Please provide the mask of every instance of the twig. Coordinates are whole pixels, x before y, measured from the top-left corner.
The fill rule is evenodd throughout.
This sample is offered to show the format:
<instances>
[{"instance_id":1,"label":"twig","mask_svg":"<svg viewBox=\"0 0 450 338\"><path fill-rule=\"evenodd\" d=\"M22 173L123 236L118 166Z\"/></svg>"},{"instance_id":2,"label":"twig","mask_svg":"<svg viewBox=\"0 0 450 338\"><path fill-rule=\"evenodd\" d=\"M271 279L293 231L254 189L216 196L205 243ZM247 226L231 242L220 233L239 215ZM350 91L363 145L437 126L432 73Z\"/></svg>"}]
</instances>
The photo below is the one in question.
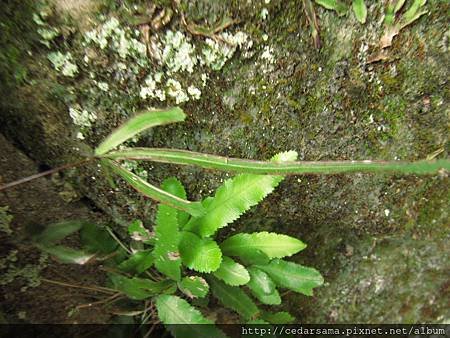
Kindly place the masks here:
<instances>
[{"instance_id":1,"label":"twig","mask_svg":"<svg viewBox=\"0 0 450 338\"><path fill-rule=\"evenodd\" d=\"M8 183L2 186L0 186L0 191L19 185L30 181L36 179L53 174L54 173L67 169L77 167L85 164L97 158L91 157L93 158L88 158L81 161L67 164L33 175Z\"/></svg>"},{"instance_id":2,"label":"twig","mask_svg":"<svg viewBox=\"0 0 450 338\"><path fill-rule=\"evenodd\" d=\"M115 293L118 291L116 290L104 287L92 286L85 286L67 283L53 280L50 280L45 278L41 278L41 281L43 281L48 283L67 287L83 289L88 290L109 294Z\"/></svg>"},{"instance_id":3,"label":"twig","mask_svg":"<svg viewBox=\"0 0 450 338\"><path fill-rule=\"evenodd\" d=\"M124 249L127 253L131 255L132 254L131 250L126 247L114 233L109 227L106 227L106 229L112 238Z\"/></svg>"},{"instance_id":4,"label":"twig","mask_svg":"<svg viewBox=\"0 0 450 338\"><path fill-rule=\"evenodd\" d=\"M84 308L88 308L94 306L100 305L102 304L106 304L112 301L116 301L120 299L121 296L123 296L123 294L119 292L105 299L91 303L83 304L76 306L77 311L78 310Z\"/></svg>"}]
</instances>

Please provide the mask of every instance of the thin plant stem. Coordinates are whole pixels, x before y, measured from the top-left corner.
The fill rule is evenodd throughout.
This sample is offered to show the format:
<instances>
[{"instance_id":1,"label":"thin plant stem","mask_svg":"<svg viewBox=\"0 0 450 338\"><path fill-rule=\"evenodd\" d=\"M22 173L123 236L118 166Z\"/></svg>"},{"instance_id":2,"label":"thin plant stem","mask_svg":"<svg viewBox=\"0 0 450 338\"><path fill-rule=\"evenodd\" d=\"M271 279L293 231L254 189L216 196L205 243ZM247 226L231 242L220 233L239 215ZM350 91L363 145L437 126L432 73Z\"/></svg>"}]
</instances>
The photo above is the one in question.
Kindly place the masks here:
<instances>
[{"instance_id":1,"label":"thin plant stem","mask_svg":"<svg viewBox=\"0 0 450 338\"><path fill-rule=\"evenodd\" d=\"M91 157L80 161L63 165L43 172L36 174L8 183L4 185L0 186L0 191L8 189L36 179L50 175L60 171L64 170L81 166L96 159L95 157Z\"/></svg>"},{"instance_id":2,"label":"thin plant stem","mask_svg":"<svg viewBox=\"0 0 450 338\"><path fill-rule=\"evenodd\" d=\"M42 279L40 280L48 283L66 287L76 288L94 291L109 294L117 293L117 290L112 289L104 287L94 286L85 286L68 283L52 280L44 278L40 278Z\"/></svg>"},{"instance_id":3,"label":"thin plant stem","mask_svg":"<svg viewBox=\"0 0 450 338\"><path fill-rule=\"evenodd\" d=\"M106 229L110 235L130 256L132 254L131 250L124 245L121 241L114 233L109 227L106 227Z\"/></svg>"},{"instance_id":4,"label":"thin plant stem","mask_svg":"<svg viewBox=\"0 0 450 338\"><path fill-rule=\"evenodd\" d=\"M99 301L94 302L85 304L83 304L76 306L77 311L78 310L83 308L87 308L100 305L102 304L106 304L105 305L113 301L113 302L118 300L123 297L123 294L119 292L107 298Z\"/></svg>"}]
</instances>

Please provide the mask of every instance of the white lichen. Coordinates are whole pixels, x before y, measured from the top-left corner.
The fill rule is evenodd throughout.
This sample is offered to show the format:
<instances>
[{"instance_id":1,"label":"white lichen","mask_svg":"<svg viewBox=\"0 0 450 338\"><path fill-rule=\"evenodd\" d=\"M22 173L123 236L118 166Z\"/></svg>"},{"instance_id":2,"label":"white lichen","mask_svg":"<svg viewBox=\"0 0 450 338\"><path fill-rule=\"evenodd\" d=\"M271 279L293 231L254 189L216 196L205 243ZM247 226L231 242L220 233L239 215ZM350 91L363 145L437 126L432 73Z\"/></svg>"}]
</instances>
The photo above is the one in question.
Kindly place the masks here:
<instances>
[{"instance_id":1,"label":"white lichen","mask_svg":"<svg viewBox=\"0 0 450 338\"><path fill-rule=\"evenodd\" d=\"M55 52L49 53L47 57L57 71L59 71L65 76L70 77L74 77L78 72L78 68L76 64L74 63L73 58L70 52L64 54L58 51L59 52Z\"/></svg>"},{"instance_id":2,"label":"white lichen","mask_svg":"<svg viewBox=\"0 0 450 338\"><path fill-rule=\"evenodd\" d=\"M274 51L272 47L268 46L265 46L262 54L261 55L261 59L262 59L269 63L273 63L275 62L275 58L273 54Z\"/></svg>"},{"instance_id":3,"label":"white lichen","mask_svg":"<svg viewBox=\"0 0 450 338\"><path fill-rule=\"evenodd\" d=\"M208 80L208 75L204 73L202 75L201 73L202 87L205 87L206 86L207 78Z\"/></svg>"},{"instance_id":4,"label":"white lichen","mask_svg":"<svg viewBox=\"0 0 450 338\"><path fill-rule=\"evenodd\" d=\"M97 82L97 85L100 90L107 92L109 90L109 86L108 83L104 82Z\"/></svg>"},{"instance_id":5,"label":"white lichen","mask_svg":"<svg viewBox=\"0 0 450 338\"><path fill-rule=\"evenodd\" d=\"M263 8L261 11L260 16L262 20L266 20L269 14L268 10L267 8Z\"/></svg>"},{"instance_id":6,"label":"white lichen","mask_svg":"<svg viewBox=\"0 0 450 338\"><path fill-rule=\"evenodd\" d=\"M138 33L126 27L121 27L120 23L116 18L112 17L101 26L85 33L84 37L85 41L85 44L92 44L96 45L102 50L108 47L119 55L120 58L125 59L130 56L144 63L146 55L146 45L136 39Z\"/></svg>"},{"instance_id":7,"label":"white lichen","mask_svg":"<svg viewBox=\"0 0 450 338\"><path fill-rule=\"evenodd\" d=\"M198 60L195 53L195 49L188 38L180 31L175 32L168 30L163 39L164 48L162 52L162 60L167 68L169 73L173 73L181 71L185 71L192 73L196 64L197 64Z\"/></svg>"},{"instance_id":8,"label":"white lichen","mask_svg":"<svg viewBox=\"0 0 450 338\"><path fill-rule=\"evenodd\" d=\"M169 79L167 82L167 94L172 97L175 98L175 102L178 104L189 101L189 98L185 91L182 88L181 83L174 79Z\"/></svg>"},{"instance_id":9,"label":"white lichen","mask_svg":"<svg viewBox=\"0 0 450 338\"><path fill-rule=\"evenodd\" d=\"M71 107L69 109L69 114L72 119L75 125L82 127L91 127L93 122L95 122L97 118L97 116L94 112L90 112L86 111L88 110Z\"/></svg>"},{"instance_id":10,"label":"white lichen","mask_svg":"<svg viewBox=\"0 0 450 338\"><path fill-rule=\"evenodd\" d=\"M222 42L207 38L205 42L205 46L202 50L202 58L201 62L205 64L212 69L216 71L221 69L225 64L234 54L238 47L247 50L251 48L253 44L252 40L249 39L248 35L242 32L238 32L234 34L235 35L225 32L220 35L220 38L224 41Z\"/></svg>"},{"instance_id":11,"label":"white lichen","mask_svg":"<svg viewBox=\"0 0 450 338\"><path fill-rule=\"evenodd\" d=\"M191 85L191 86L188 87L187 91L190 96L194 99L196 100L200 99L201 95L201 91L197 88L196 87Z\"/></svg>"}]
</instances>

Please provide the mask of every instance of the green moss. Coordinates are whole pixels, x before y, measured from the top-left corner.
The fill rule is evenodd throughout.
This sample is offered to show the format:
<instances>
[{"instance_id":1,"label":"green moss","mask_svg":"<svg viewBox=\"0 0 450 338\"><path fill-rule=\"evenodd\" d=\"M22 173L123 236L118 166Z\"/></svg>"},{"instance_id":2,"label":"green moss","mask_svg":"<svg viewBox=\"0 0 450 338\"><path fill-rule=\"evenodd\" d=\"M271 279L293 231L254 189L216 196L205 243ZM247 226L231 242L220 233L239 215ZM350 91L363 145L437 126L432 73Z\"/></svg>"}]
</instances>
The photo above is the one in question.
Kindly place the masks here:
<instances>
[{"instance_id":1,"label":"green moss","mask_svg":"<svg viewBox=\"0 0 450 338\"><path fill-rule=\"evenodd\" d=\"M11 222L13 217L9 214L9 210L8 206L4 207L0 207L0 231L5 233L9 235L11 235L13 231L12 230L10 227Z\"/></svg>"}]
</instances>

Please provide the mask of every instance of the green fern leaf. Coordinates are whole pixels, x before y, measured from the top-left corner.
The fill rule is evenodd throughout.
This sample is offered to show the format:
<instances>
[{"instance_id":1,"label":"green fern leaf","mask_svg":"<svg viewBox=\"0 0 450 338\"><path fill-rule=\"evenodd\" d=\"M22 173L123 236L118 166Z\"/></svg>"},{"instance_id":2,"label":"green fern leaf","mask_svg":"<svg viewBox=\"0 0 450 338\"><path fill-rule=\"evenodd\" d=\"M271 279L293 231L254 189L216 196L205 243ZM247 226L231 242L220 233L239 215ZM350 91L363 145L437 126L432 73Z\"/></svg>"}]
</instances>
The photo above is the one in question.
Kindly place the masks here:
<instances>
[{"instance_id":1,"label":"green fern leaf","mask_svg":"<svg viewBox=\"0 0 450 338\"><path fill-rule=\"evenodd\" d=\"M345 15L347 8L345 4L338 0L315 0L316 3L322 6L327 9L336 11L336 13L340 16Z\"/></svg>"},{"instance_id":2,"label":"green fern leaf","mask_svg":"<svg viewBox=\"0 0 450 338\"><path fill-rule=\"evenodd\" d=\"M183 264L189 268L201 272L212 272L218 269L222 260L222 253L216 242L210 239L202 239L193 233L187 232L182 232L179 248L180 253Z\"/></svg>"},{"instance_id":3,"label":"green fern leaf","mask_svg":"<svg viewBox=\"0 0 450 338\"><path fill-rule=\"evenodd\" d=\"M154 262L154 258L152 252L147 250L148 251L139 251L135 253L129 258L118 265L118 269L124 272L127 272L140 274L148 269L152 266Z\"/></svg>"},{"instance_id":4,"label":"green fern leaf","mask_svg":"<svg viewBox=\"0 0 450 338\"><path fill-rule=\"evenodd\" d=\"M367 9L364 0L353 0L352 5L353 11L358 21L363 24L366 22L367 14Z\"/></svg>"},{"instance_id":5,"label":"green fern leaf","mask_svg":"<svg viewBox=\"0 0 450 338\"><path fill-rule=\"evenodd\" d=\"M289 324L294 322L295 321L295 317L294 317L290 314L288 312L282 311L284 312L269 313L271 312L263 312L261 316L263 319L272 324Z\"/></svg>"},{"instance_id":6,"label":"green fern leaf","mask_svg":"<svg viewBox=\"0 0 450 338\"><path fill-rule=\"evenodd\" d=\"M281 299L277 290L275 284L269 276L264 272L254 267L249 267L248 271L250 275L250 280L247 285L250 289L255 297L264 304L275 305L281 304Z\"/></svg>"},{"instance_id":7,"label":"green fern leaf","mask_svg":"<svg viewBox=\"0 0 450 338\"><path fill-rule=\"evenodd\" d=\"M185 200L187 199L187 194L183 185L178 179L174 177L171 177L164 180L161 187L162 189L171 194ZM178 222L179 228L181 228L188 222L190 215L186 212L181 210L177 210L178 212Z\"/></svg>"},{"instance_id":8,"label":"green fern leaf","mask_svg":"<svg viewBox=\"0 0 450 338\"><path fill-rule=\"evenodd\" d=\"M203 237L211 236L219 229L234 221L239 218L242 214L261 201L283 180L284 176L268 175L240 174L228 180L217 190L213 200L208 200L205 214L199 218L194 218L186 225L185 229L196 233ZM297 157L297 153L293 151L276 154L271 160L275 162L291 161L295 161Z\"/></svg>"},{"instance_id":9,"label":"green fern leaf","mask_svg":"<svg viewBox=\"0 0 450 338\"><path fill-rule=\"evenodd\" d=\"M214 276L222 280L229 285L234 286L244 285L249 282L250 278L249 274L245 267L240 264L235 262L230 258L225 256L222 258L222 262L219 269L214 272Z\"/></svg>"},{"instance_id":10,"label":"green fern leaf","mask_svg":"<svg viewBox=\"0 0 450 338\"><path fill-rule=\"evenodd\" d=\"M124 168L117 163L112 161L105 161L104 163L115 173L120 176L136 190L143 195L165 204L181 210L183 210L196 217L201 217L205 211L200 202L192 202L182 199L154 186L130 171Z\"/></svg>"},{"instance_id":11,"label":"green fern leaf","mask_svg":"<svg viewBox=\"0 0 450 338\"><path fill-rule=\"evenodd\" d=\"M155 245L154 249L155 265L157 270L174 280L179 281L181 278L181 260L179 250L178 248L181 237L178 224L179 216L179 211L176 209L166 205L160 204L157 211L155 231ZM163 181L161 188L175 196L183 198L181 195L185 194L184 189L180 189L180 184L175 178L170 178Z\"/></svg>"},{"instance_id":12,"label":"green fern leaf","mask_svg":"<svg viewBox=\"0 0 450 338\"><path fill-rule=\"evenodd\" d=\"M186 116L181 109L177 107L173 107L165 110L155 111L150 111L139 114L130 119L117 129L110 134L95 150L95 155L101 155L106 153L120 144L131 138L137 134L149 128L170 123L183 121Z\"/></svg>"},{"instance_id":13,"label":"green fern leaf","mask_svg":"<svg viewBox=\"0 0 450 338\"><path fill-rule=\"evenodd\" d=\"M270 260L268 256L263 252L259 250L253 250L241 254L239 257L243 264L247 266L254 265L264 265L268 264Z\"/></svg>"},{"instance_id":14,"label":"green fern leaf","mask_svg":"<svg viewBox=\"0 0 450 338\"><path fill-rule=\"evenodd\" d=\"M193 307L186 301L176 296L168 295L161 295L156 298L155 304L158 312L158 317L175 338L195 338L199 337L204 338L209 338L213 337L222 338L226 337L222 331L211 325L206 326L192 325L190 324L214 324L211 320L205 318L198 310ZM181 325L171 325L173 324L183 324Z\"/></svg>"},{"instance_id":15,"label":"green fern leaf","mask_svg":"<svg viewBox=\"0 0 450 338\"><path fill-rule=\"evenodd\" d=\"M232 256L244 256L256 250L259 250L266 254L269 258L281 258L292 255L302 250L306 247L306 244L295 238L285 235L266 232L260 232L249 234L243 233L237 234L226 239L220 246L224 254Z\"/></svg>"},{"instance_id":16,"label":"green fern leaf","mask_svg":"<svg viewBox=\"0 0 450 338\"><path fill-rule=\"evenodd\" d=\"M279 259L274 259L267 265L257 265L254 266L267 273L276 284L281 287L287 288L292 290L309 296L313 296L313 288L322 285L324 281L323 278L317 270L309 267L305 267L295 263L281 260Z\"/></svg>"},{"instance_id":17,"label":"green fern leaf","mask_svg":"<svg viewBox=\"0 0 450 338\"><path fill-rule=\"evenodd\" d=\"M80 239L82 244L88 251L93 252L105 254L109 254L117 248L118 244L111 236L105 228L100 227L95 224L89 223L85 223L81 229L80 234Z\"/></svg>"},{"instance_id":18,"label":"green fern leaf","mask_svg":"<svg viewBox=\"0 0 450 338\"><path fill-rule=\"evenodd\" d=\"M217 279L213 277L209 277L208 281L210 285L212 293L223 305L233 310L243 317L244 319L249 320L254 319L258 315L260 311L256 305L252 300L240 287L228 285Z\"/></svg>"},{"instance_id":19,"label":"green fern leaf","mask_svg":"<svg viewBox=\"0 0 450 338\"><path fill-rule=\"evenodd\" d=\"M169 280L165 280L158 282L154 282L148 279L139 278L135 277L133 278L129 278L116 274L110 274L109 276L114 286L117 290L122 292L130 298L134 300L143 300L162 293L172 293L176 290L176 286L173 282Z\"/></svg>"},{"instance_id":20,"label":"green fern leaf","mask_svg":"<svg viewBox=\"0 0 450 338\"><path fill-rule=\"evenodd\" d=\"M73 233L81 229L87 222L81 221L63 221L65 222L56 223L48 225L43 231L34 237L34 241L42 245L50 245L55 243L63 239Z\"/></svg>"},{"instance_id":21,"label":"green fern leaf","mask_svg":"<svg viewBox=\"0 0 450 338\"><path fill-rule=\"evenodd\" d=\"M80 250L72 249L72 248L60 245L52 246L40 245L36 245L39 249L48 253L54 256L63 263L76 264L83 265L89 262L95 255L95 254L87 252Z\"/></svg>"},{"instance_id":22,"label":"green fern leaf","mask_svg":"<svg viewBox=\"0 0 450 338\"><path fill-rule=\"evenodd\" d=\"M154 243L154 234L144 227L143 222L140 220L135 220L130 223L130 224L127 229L130 236L133 240L147 244L149 244L153 245Z\"/></svg>"},{"instance_id":23,"label":"green fern leaf","mask_svg":"<svg viewBox=\"0 0 450 338\"><path fill-rule=\"evenodd\" d=\"M202 298L206 296L209 291L209 286L205 279L201 277L197 276L189 276L183 278L178 284L179 289L186 295L190 298Z\"/></svg>"}]
</instances>

